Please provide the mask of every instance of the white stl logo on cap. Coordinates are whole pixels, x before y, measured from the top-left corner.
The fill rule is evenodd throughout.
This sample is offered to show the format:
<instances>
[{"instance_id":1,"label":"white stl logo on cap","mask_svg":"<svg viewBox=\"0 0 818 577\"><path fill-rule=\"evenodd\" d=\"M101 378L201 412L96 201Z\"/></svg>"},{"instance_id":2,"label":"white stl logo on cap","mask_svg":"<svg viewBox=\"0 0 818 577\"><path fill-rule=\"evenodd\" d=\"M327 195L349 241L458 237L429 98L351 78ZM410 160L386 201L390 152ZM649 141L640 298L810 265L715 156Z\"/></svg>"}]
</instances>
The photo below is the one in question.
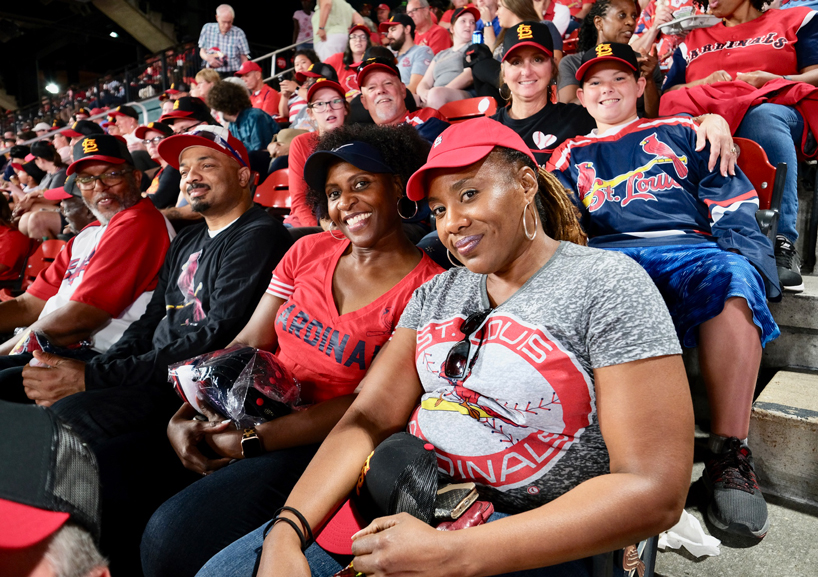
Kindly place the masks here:
<instances>
[{"instance_id":1,"label":"white stl logo on cap","mask_svg":"<svg viewBox=\"0 0 818 577\"><path fill-rule=\"evenodd\" d=\"M438 135L433 144L433 148L435 148L442 143L442 136Z\"/></svg>"}]
</instances>

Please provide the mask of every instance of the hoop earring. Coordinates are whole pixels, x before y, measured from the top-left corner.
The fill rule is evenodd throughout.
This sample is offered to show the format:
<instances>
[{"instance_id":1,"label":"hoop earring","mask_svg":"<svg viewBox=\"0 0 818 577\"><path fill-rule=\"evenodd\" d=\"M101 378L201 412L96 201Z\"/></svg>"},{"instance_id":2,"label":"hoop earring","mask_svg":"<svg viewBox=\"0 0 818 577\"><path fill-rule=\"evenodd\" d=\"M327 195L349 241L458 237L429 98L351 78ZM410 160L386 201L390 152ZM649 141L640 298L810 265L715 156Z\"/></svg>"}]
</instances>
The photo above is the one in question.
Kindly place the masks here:
<instances>
[{"instance_id":1,"label":"hoop earring","mask_svg":"<svg viewBox=\"0 0 818 577\"><path fill-rule=\"evenodd\" d=\"M330 227L328 231L332 237L333 238L340 241L347 240L347 238L342 234L340 238L334 235L334 231L337 230L336 225L333 220L331 223Z\"/></svg>"},{"instance_id":2,"label":"hoop earring","mask_svg":"<svg viewBox=\"0 0 818 577\"><path fill-rule=\"evenodd\" d=\"M509 86L505 83L504 83L499 87L498 91L500 95L505 101L509 101L511 98L511 92ZM507 94L503 92L505 88Z\"/></svg>"},{"instance_id":3,"label":"hoop earring","mask_svg":"<svg viewBox=\"0 0 818 577\"><path fill-rule=\"evenodd\" d=\"M464 265L460 264L459 263L458 265L459 261L455 262L456 261L452 259L452 256L449 250L447 248L446 253L447 251L447 257L452 266L456 268L464 268Z\"/></svg>"},{"instance_id":4,"label":"hoop earring","mask_svg":"<svg viewBox=\"0 0 818 577\"><path fill-rule=\"evenodd\" d=\"M529 241L533 241L536 238L538 230L538 220L536 214L536 209L535 207L534 215L535 225L534 223L535 230L533 234L529 234L526 221L527 210L530 205L533 201L529 201L529 202L524 208L522 220L523 222L524 233L526 237Z\"/></svg>"},{"instance_id":5,"label":"hoop earring","mask_svg":"<svg viewBox=\"0 0 818 577\"><path fill-rule=\"evenodd\" d=\"M412 215L408 216L404 216L401 212L401 201L408 198L403 196L398 199L397 204L397 212L400 217L404 220L408 220L412 218L417 215L419 206L417 201L412 201L414 204L414 211Z\"/></svg>"}]
</instances>

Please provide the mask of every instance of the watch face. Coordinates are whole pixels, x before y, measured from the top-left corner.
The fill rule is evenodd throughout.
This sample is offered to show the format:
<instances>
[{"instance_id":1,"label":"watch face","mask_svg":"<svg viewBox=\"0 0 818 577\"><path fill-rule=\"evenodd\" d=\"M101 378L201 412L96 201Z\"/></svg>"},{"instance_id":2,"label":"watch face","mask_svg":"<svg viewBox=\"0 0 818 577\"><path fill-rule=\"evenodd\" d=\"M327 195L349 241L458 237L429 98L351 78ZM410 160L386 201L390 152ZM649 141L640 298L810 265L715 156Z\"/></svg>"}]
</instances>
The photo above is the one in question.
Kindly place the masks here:
<instances>
[{"instance_id":1,"label":"watch face","mask_svg":"<svg viewBox=\"0 0 818 577\"><path fill-rule=\"evenodd\" d=\"M249 428L243 430L241 442L242 453L245 458L252 458L261 455L263 451L260 438L258 436L257 431L253 428Z\"/></svg>"}]
</instances>

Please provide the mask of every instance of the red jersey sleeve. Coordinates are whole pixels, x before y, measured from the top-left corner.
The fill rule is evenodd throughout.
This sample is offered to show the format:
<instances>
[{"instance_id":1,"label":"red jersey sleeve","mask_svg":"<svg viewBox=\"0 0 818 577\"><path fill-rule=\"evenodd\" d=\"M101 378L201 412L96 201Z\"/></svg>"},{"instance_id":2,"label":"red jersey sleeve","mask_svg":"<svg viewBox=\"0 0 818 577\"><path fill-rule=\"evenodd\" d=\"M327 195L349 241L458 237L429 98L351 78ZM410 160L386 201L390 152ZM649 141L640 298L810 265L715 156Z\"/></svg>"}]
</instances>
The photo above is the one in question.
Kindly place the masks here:
<instances>
[{"instance_id":1,"label":"red jersey sleeve","mask_svg":"<svg viewBox=\"0 0 818 577\"><path fill-rule=\"evenodd\" d=\"M317 141L316 133L307 133L296 136L291 142L289 156L289 189L291 200L291 214L284 222L296 226L318 226L318 222L312 213L311 209L306 200L307 186L304 177L304 166L308 157L313 153Z\"/></svg>"},{"instance_id":2,"label":"red jersey sleeve","mask_svg":"<svg viewBox=\"0 0 818 577\"><path fill-rule=\"evenodd\" d=\"M70 262L74 238L71 238L68 242L62 249L53 263L39 274L32 285L28 288L26 292L37 298L46 301L57 294L65 274ZM87 226L99 226L98 222Z\"/></svg>"},{"instance_id":3,"label":"red jersey sleeve","mask_svg":"<svg viewBox=\"0 0 818 577\"><path fill-rule=\"evenodd\" d=\"M164 218L148 199L142 199L138 204L115 215L110 221L86 269L81 284L72 295L71 300L90 305L105 311L113 317L117 317L143 293L156 287L159 271L163 263L170 241Z\"/></svg>"},{"instance_id":4,"label":"red jersey sleeve","mask_svg":"<svg viewBox=\"0 0 818 577\"><path fill-rule=\"evenodd\" d=\"M428 37L428 45L432 50L435 55L442 51L452 47L452 41L450 35L445 29L438 25L433 25Z\"/></svg>"}]
</instances>

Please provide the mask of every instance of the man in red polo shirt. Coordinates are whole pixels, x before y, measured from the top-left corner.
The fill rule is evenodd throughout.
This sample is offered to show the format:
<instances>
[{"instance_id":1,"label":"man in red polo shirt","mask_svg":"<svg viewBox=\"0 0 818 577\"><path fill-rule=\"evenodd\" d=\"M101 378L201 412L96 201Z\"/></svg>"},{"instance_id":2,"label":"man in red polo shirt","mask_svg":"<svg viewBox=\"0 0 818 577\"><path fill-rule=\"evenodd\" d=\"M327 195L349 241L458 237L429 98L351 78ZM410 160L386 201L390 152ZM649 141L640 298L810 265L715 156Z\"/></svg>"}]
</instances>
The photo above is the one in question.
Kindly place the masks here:
<instances>
[{"instance_id":1,"label":"man in red polo shirt","mask_svg":"<svg viewBox=\"0 0 818 577\"><path fill-rule=\"evenodd\" d=\"M414 41L416 45L429 46L435 55L436 54L452 46L452 41L448 31L433 22L429 5L428 0L409 0L407 5L406 12L416 24Z\"/></svg>"},{"instance_id":2,"label":"man in red polo shirt","mask_svg":"<svg viewBox=\"0 0 818 577\"><path fill-rule=\"evenodd\" d=\"M239 70L234 75L242 78L250 92L250 99L253 107L263 110L272 116L277 117L279 112L280 93L263 82L261 67L256 62L248 61L243 63Z\"/></svg>"}]
</instances>

